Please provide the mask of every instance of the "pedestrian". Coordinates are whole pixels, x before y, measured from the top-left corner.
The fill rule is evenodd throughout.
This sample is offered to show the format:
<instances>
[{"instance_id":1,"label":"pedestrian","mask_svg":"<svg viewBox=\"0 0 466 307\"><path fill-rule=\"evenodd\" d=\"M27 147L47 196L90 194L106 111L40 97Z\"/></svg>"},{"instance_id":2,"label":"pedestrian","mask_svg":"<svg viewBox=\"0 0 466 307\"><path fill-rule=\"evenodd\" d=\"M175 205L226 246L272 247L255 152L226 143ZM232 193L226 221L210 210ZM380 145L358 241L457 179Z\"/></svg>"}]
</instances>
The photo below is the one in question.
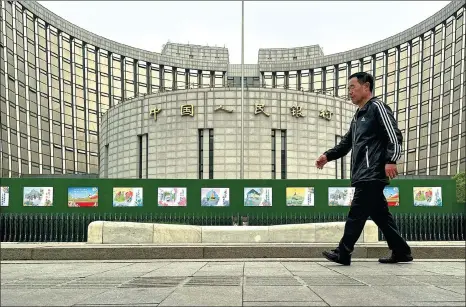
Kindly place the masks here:
<instances>
[{"instance_id":1,"label":"pedestrian","mask_svg":"<svg viewBox=\"0 0 466 307\"><path fill-rule=\"evenodd\" d=\"M335 250L322 252L328 260L345 265L351 265L351 256L356 242L361 234L367 219L370 216L384 234L389 248L392 252L390 257L378 259L382 263L392 263L412 261L411 250L409 246L400 234L393 218L389 211L387 202L383 192L385 186L389 184L389 180L397 176L396 162L401 158L402 135L398 128L390 107L377 98L373 97L374 79L372 75L364 72L359 72L349 76L349 94L352 101L358 108L351 122L349 130L338 145L322 154L316 161L316 167L322 169L326 163L344 157L351 149L352 153L351 164L351 186L356 188L345 225L343 236Z\"/></svg>"}]
</instances>

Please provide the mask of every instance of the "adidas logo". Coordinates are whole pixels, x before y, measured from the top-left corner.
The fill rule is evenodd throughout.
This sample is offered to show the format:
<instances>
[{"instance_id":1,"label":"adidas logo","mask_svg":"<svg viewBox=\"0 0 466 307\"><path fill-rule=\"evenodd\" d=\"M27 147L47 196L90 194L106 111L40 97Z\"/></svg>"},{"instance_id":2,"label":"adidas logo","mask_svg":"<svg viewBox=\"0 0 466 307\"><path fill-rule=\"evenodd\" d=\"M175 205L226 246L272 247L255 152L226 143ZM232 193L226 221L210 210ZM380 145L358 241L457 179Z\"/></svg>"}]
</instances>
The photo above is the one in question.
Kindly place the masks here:
<instances>
[{"instance_id":1,"label":"adidas logo","mask_svg":"<svg viewBox=\"0 0 466 307\"><path fill-rule=\"evenodd\" d=\"M365 118L363 117L362 116L361 122L365 122Z\"/></svg>"}]
</instances>

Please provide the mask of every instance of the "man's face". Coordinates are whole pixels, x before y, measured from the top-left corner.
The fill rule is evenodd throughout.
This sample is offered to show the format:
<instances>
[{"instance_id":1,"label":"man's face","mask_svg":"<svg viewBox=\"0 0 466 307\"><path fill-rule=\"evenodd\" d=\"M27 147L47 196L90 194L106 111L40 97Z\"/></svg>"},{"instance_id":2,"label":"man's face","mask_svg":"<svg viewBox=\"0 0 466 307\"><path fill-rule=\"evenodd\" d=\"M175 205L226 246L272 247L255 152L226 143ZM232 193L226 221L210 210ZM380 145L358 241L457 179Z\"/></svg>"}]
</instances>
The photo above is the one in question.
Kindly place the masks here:
<instances>
[{"instance_id":1,"label":"man's face","mask_svg":"<svg viewBox=\"0 0 466 307\"><path fill-rule=\"evenodd\" d=\"M349 79L349 84L348 88L350 97L352 102L355 104L359 104L363 99L367 97L369 90L368 83L364 84L359 83L357 78L356 77Z\"/></svg>"}]
</instances>

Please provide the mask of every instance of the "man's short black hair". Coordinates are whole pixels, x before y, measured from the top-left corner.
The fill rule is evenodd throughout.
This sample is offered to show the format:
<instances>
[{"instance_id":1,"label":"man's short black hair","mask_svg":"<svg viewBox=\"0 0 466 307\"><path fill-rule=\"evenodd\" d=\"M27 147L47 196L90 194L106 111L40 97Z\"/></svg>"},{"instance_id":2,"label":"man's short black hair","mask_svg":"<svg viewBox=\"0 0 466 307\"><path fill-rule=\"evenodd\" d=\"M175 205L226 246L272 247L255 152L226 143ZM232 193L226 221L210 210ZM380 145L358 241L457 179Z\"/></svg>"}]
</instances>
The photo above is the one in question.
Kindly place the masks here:
<instances>
[{"instance_id":1,"label":"man's short black hair","mask_svg":"<svg viewBox=\"0 0 466 307\"><path fill-rule=\"evenodd\" d=\"M353 74L347 79L349 80L353 78L357 78L358 81L361 85L367 82L369 83L369 88L371 93L373 92L374 84L374 79L372 75L368 73L364 72L358 72Z\"/></svg>"}]
</instances>

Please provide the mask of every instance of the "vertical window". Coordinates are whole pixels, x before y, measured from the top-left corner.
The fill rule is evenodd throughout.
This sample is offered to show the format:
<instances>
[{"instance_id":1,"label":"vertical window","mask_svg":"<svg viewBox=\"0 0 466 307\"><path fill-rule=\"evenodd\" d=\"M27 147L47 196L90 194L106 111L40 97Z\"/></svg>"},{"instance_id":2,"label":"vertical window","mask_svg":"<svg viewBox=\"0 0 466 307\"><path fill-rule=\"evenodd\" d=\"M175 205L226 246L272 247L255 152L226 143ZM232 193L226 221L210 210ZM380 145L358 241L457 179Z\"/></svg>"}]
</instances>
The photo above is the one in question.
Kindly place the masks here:
<instances>
[{"instance_id":1,"label":"vertical window","mask_svg":"<svg viewBox=\"0 0 466 307\"><path fill-rule=\"evenodd\" d=\"M164 68L163 75L163 80L164 88L162 88L166 91L172 91L174 86L173 81L173 68L169 66L165 66Z\"/></svg>"},{"instance_id":2,"label":"vertical window","mask_svg":"<svg viewBox=\"0 0 466 307\"><path fill-rule=\"evenodd\" d=\"M277 72L276 75L276 88L285 88L285 76L284 72Z\"/></svg>"},{"instance_id":3,"label":"vertical window","mask_svg":"<svg viewBox=\"0 0 466 307\"><path fill-rule=\"evenodd\" d=\"M104 168L105 166L104 173L104 177L107 178L108 178L109 161L108 158L109 160L109 144L105 145L105 154L104 152L105 157L105 161Z\"/></svg>"},{"instance_id":4,"label":"vertical window","mask_svg":"<svg viewBox=\"0 0 466 307\"><path fill-rule=\"evenodd\" d=\"M209 71L204 71L206 72L202 72L202 86L203 88L207 88L211 87L211 76Z\"/></svg>"},{"instance_id":5,"label":"vertical window","mask_svg":"<svg viewBox=\"0 0 466 307\"><path fill-rule=\"evenodd\" d=\"M322 90L322 72L321 68L318 68L314 70L312 76L311 89L316 92L321 92Z\"/></svg>"},{"instance_id":6,"label":"vertical window","mask_svg":"<svg viewBox=\"0 0 466 307\"><path fill-rule=\"evenodd\" d=\"M334 96L335 90L335 84L334 86L335 78L335 68L332 66L327 66L325 70L325 82L324 84L325 88L323 89L326 95Z\"/></svg>"},{"instance_id":7,"label":"vertical window","mask_svg":"<svg viewBox=\"0 0 466 307\"><path fill-rule=\"evenodd\" d=\"M308 91L309 91L310 87L309 86L310 79L309 75L309 71L307 70L303 71L301 71L301 77L300 88L297 90Z\"/></svg>"},{"instance_id":8,"label":"vertical window","mask_svg":"<svg viewBox=\"0 0 466 307\"><path fill-rule=\"evenodd\" d=\"M215 72L215 87L220 88L218 87L223 87L224 79L223 72L217 72L219 71Z\"/></svg>"},{"instance_id":9,"label":"vertical window","mask_svg":"<svg viewBox=\"0 0 466 307\"><path fill-rule=\"evenodd\" d=\"M148 134L146 133L144 134L138 135L138 150L139 148L138 157L138 178L143 178L143 174L144 172L147 179L148 177ZM144 148L145 150L145 156L144 153ZM145 172L144 169L144 165L145 167Z\"/></svg>"},{"instance_id":10,"label":"vertical window","mask_svg":"<svg viewBox=\"0 0 466 307\"><path fill-rule=\"evenodd\" d=\"M200 129L198 131L198 138L199 158L198 177L199 179L203 179L203 131L204 130Z\"/></svg>"},{"instance_id":11,"label":"vertical window","mask_svg":"<svg viewBox=\"0 0 466 307\"><path fill-rule=\"evenodd\" d=\"M273 79L272 72L264 72L263 75L263 87L266 88L272 88L273 86Z\"/></svg>"},{"instance_id":12,"label":"vertical window","mask_svg":"<svg viewBox=\"0 0 466 307\"><path fill-rule=\"evenodd\" d=\"M121 101L122 97L122 78L121 61L119 56L115 54L113 54L111 58L112 67L111 74L113 77L111 81L112 87L111 91L112 101L109 106L116 105Z\"/></svg>"},{"instance_id":13,"label":"vertical window","mask_svg":"<svg viewBox=\"0 0 466 307\"><path fill-rule=\"evenodd\" d=\"M176 68L176 89L179 90L186 89L186 70L183 68Z\"/></svg>"},{"instance_id":14,"label":"vertical window","mask_svg":"<svg viewBox=\"0 0 466 307\"><path fill-rule=\"evenodd\" d=\"M347 86L348 70L350 69L346 63L345 63L338 65L338 73L335 77L335 79L337 91L334 96L345 98L345 100L348 95L347 90Z\"/></svg>"},{"instance_id":15,"label":"vertical window","mask_svg":"<svg viewBox=\"0 0 466 307\"><path fill-rule=\"evenodd\" d=\"M188 88L196 88L200 87L199 84L199 78L198 71L196 70L190 69L189 74L189 84Z\"/></svg>"},{"instance_id":16,"label":"vertical window","mask_svg":"<svg viewBox=\"0 0 466 307\"><path fill-rule=\"evenodd\" d=\"M209 179L213 179L213 172L214 166L213 168L214 161L213 163L214 147L214 136L213 129L209 129Z\"/></svg>"},{"instance_id":17,"label":"vertical window","mask_svg":"<svg viewBox=\"0 0 466 307\"><path fill-rule=\"evenodd\" d=\"M150 70L148 74L148 68L146 63L141 61L139 61L137 66L138 72L137 83L138 81L137 90L137 95L146 94L148 93L148 86L147 82L150 77Z\"/></svg>"},{"instance_id":18,"label":"vertical window","mask_svg":"<svg viewBox=\"0 0 466 307\"><path fill-rule=\"evenodd\" d=\"M151 93L155 93L159 91L160 85L160 73L159 66L154 64L151 64L150 68L151 82L151 89L150 91Z\"/></svg>"},{"instance_id":19,"label":"vertical window","mask_svg":"<svg viewBox=\"0 0 466 307\"><path fill-rule=\"evenodd\" d=\"M288 89L294 90L298 90L297 85L298 87L297 76L297 71L290 71L288 77Z\"/></svg>"}]
</instances>

